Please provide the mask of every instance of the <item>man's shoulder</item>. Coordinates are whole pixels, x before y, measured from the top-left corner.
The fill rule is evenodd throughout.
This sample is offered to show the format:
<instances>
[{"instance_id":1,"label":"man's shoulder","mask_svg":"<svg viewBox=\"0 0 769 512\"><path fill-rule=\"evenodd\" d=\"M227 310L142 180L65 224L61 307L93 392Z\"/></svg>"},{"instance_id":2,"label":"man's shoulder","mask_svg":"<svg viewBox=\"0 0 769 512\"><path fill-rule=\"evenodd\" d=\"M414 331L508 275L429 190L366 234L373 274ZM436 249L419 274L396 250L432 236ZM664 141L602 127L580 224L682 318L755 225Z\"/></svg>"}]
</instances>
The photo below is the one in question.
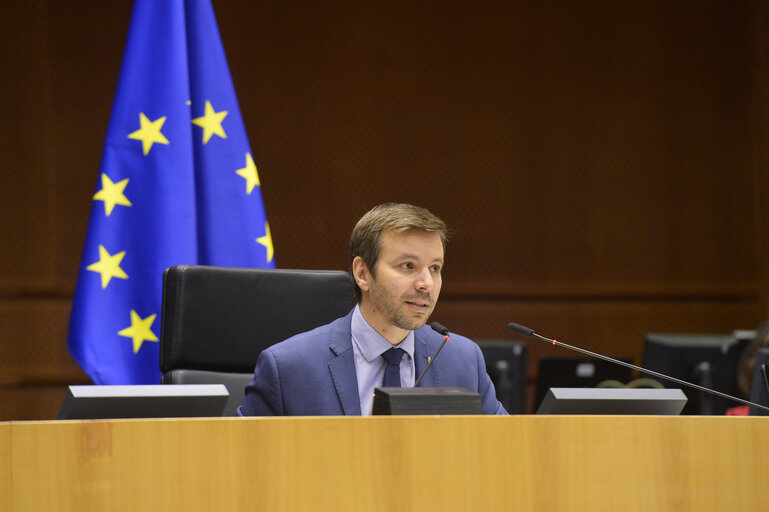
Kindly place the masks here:
<instances>
[{"instance_id":1,"label":"man's shoulder","mask_svg":"<svg viewBox=\"0 0 769 512\"><path fill-rule=\"evenodd\" d=\"M469 351L473 352L479 350L479 346L471 339L462 335L450 331L450 337L443 350L445 350L451 346L453 350L463 351ZM433 330L429 325L426 325L415 331L416 341L421 340L426 343L428 349L432 348L436 348L444 341L444 336Z\"/></svg>"}]
</instances>

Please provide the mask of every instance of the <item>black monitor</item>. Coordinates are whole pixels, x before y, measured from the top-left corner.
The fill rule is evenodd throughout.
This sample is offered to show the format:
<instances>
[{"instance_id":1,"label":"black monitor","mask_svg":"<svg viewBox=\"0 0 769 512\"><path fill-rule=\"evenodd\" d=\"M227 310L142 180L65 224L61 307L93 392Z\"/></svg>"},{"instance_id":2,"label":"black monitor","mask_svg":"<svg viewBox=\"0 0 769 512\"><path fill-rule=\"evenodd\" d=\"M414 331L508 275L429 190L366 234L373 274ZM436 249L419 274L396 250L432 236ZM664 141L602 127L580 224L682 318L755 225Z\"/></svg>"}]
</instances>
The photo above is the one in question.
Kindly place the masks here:
<instances>
[{"instance_id":1,"label":"black monitor","mask_svg":"<svg viewBox=\"0 0 769 512\"><path fill-rule=\"evenodd\" d=\"M592 388L607 381L617 381L623 385L628 383L631 379L631 369L605 360L583 357L544 356L540 358L534 407L538 408L550 388ZM633 359L627 358L618 358L624 362L631 363Z\"/></svg>"},{"instance_id":2,"label":"black monitor","mask_svg":"<svg viewBox=\"0 0 769 512\"><path fill-rule=\"evenodd\" d=\"M537 411L537 414L594 414L617 415L678 415L686 404L687 398L680 389L583 388L550 388Z\"/></svg>"},{"instance_id":3,"label":"black monitor","mask_svg":"<svg viewBox=\"0 0 769 512\"><path fill-rule=\"evenodd\" d=\"M526 343L521 341L498 341L484 340L477 342L481 349L484 357L487 372L495 388L496 396L507 412L511 414L522 414L526 412L527 352L528 347Z\"/></svg>"},{"instance_id":4,"label":"black monitor","mask_svg":"<svg viewBox=\"0 0 769 512\"><path fill-rule=\"evenodd\" d=\"M69 386L61 406L57 419L97 419L142 418L198 417L221 416L229 395L225 386L221 384L191 385L129 385Z\"/></svg>"},{"instance_id":5,"label":"black monitor","mask_svg":"<svg viewBox=\"0 0 769 512\"><path fill-rule=\"evenodd\" d=\"M750 401L762 405L769 407L769 348L760 347L757 352L753 375L751 383L751 388ZM750 405L749 410L749 415L754 416L769 416L769 411Z\"/></svg>"},{"instance_id":6,"label":"black monitor","mask_svg":"<svg viewBox=\"0 0 769 512\"><path fill-rule=\"evenodd\" d=\"M739 357L751 338L755 336L754 331L738 331L732 334L676 334L650 333L645 336L643 363L644 368L734 396L739 396L736 376ZM735 406L737 402L688 388L683 388L685 393L689 399L681 414L723 415L727 408ZM654 377L667 388L682 388L680 384Z\"/></svg>"}]
</instances>

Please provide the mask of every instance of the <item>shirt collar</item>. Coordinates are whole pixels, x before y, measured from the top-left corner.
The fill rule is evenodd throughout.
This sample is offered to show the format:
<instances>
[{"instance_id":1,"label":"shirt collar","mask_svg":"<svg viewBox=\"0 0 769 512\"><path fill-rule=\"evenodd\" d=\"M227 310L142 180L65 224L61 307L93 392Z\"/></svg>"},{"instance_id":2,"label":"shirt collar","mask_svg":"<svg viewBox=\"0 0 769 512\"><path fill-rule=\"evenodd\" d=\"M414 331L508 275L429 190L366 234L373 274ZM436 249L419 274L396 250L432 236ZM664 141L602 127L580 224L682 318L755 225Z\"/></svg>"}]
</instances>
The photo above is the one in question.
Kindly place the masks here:
<instances>
[{"instance_id":1,"label":"shirt collar","mask_svg":"<svg viewBox=\"0 0 769 512\"><path fill-rule=\"evenodd\" d=\"M381 354L393 346L367 322L360 312L360 305L356 303L351 320L351 327L352 341L357 347L360 353L368 362L372 362L381 356ZM404 350L408 355L409 359L413 359L414 355L414 331L409 331L407 336L400 344L395 346Z\"/></svg>"}]
</instances>

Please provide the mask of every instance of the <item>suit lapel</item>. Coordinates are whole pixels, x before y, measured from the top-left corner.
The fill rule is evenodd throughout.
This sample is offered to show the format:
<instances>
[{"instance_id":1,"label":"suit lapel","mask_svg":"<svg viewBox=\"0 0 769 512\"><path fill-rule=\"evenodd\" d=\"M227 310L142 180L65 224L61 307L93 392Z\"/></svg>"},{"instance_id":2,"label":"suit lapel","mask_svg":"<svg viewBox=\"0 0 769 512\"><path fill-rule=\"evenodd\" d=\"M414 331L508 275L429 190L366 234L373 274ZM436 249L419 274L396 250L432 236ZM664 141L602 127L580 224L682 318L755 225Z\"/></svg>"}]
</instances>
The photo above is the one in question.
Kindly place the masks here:
<instances>
[{"instance_id":1,"label":"suit lapel","mask_svg":"<svg viewBox=\"0 0 769 512\"><path fill-rule=\"evenodd\" d=\"M415 349L414 353L415 369L415 381L427 365L435 350L430 345L428 341L428 337L425 333L424 328L414 331L414 335ZM421 381L418 387L438 387L438 362L435 362L430 368Z\"/></svg>"},{"instance_id":2,"label":"suit lapel","mask_svg":"<svg viewBox=\"0 0 769 512\"><path fill-rule=\"evenodd\" d=\"M345 415L361 415L360 398L358 392L357 378L352 347L351 330L351 323L352 313L350 313L332 329L329 347L334 355L328 362L329 368L339 400Z\"/></svg>"}]
</instances>

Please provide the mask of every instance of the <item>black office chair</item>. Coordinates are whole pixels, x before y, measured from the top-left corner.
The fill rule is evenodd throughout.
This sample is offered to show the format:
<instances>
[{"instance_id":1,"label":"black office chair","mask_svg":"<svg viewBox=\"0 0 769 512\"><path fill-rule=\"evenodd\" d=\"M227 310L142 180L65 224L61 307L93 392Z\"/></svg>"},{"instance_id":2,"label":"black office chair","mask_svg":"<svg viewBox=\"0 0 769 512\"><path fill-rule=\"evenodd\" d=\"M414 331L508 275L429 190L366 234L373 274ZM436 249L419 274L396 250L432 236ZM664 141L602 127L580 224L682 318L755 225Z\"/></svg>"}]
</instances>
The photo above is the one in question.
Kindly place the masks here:
<instances>
[{"instance_id":1,"label":"black office chair","mask_svg":"<svg viewBox=\"0 0 769 512\"><path fill-rule=\"evenodd\" d=\"M223 415L233 417L244 398L244 388L252 378L256 361L262 350L291 336L330 322L348 313L355 304L351 279L347 272L336 271L252 269L189 265L166 268L163 278L163 293L161 317L160 356L161 384L225 384L230 394Z\"/></svg>"}]
</instances>

